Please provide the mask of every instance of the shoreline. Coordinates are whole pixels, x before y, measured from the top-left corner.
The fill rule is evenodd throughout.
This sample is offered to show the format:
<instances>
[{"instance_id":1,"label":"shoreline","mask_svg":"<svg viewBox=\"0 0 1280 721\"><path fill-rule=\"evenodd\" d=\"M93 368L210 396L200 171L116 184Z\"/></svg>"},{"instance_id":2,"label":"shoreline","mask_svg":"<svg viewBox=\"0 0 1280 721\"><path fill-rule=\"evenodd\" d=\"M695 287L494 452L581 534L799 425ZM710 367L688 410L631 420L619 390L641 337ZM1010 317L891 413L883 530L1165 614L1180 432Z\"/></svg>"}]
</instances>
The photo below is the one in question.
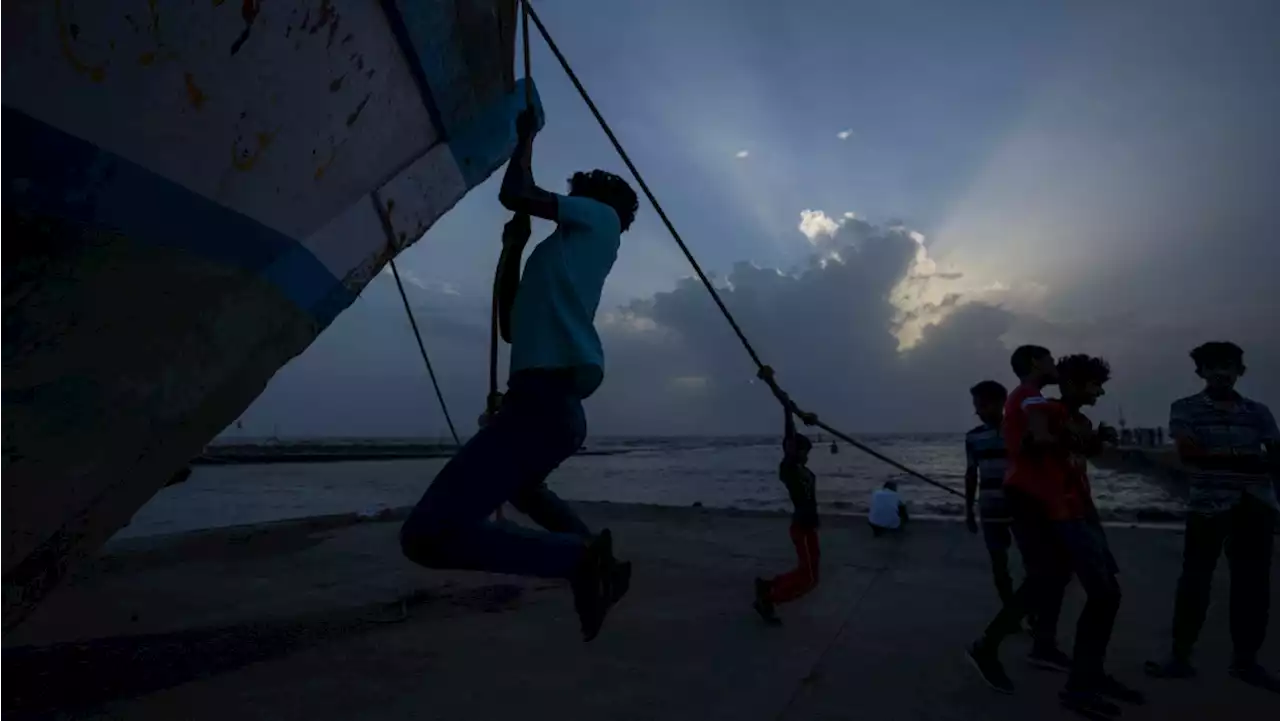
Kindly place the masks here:
<instances>
[{"instance_id":1,"label":"shoreline","mask_svg":"<svg viewBox=\"0 0 1280 721\"><path fill-rule=\"evenodd\" d=\"M191 460L189 465L263 465L297 463L358 462L362 461L431 459L450 458L456 453L453 449L447 450L413 451L335 451L268 454L248 453L221 453L214 455L203 455ZM577 456L609 456L625 454L630 451L618 450L616 451L583 451L573 454Z\"/></svg>"},{"instance_id":2,"label":"shoreline","mask_svg":"<svg viewBox=\"0 0 1280 721\"><path fill-rule=\"evenodd\" d=\"M419 499L427 481L446 462L446 458L399 458L407 454L441 456L440 443L411 441L382 444L377 452L395 454L353 462L332 454L335 448L346 454L369 445L327 441L320 445L311 442L287 446L294 451L262 462L263 452L275 453L274 447L253 443L223 444L223 452L252 448L254 457L190 467L196 472L145 505L117 535L117 540L328 516L348 518L389 514L401 516ZM778 485L757 468L767 454L761 450L746 458L696 450L676 457L652 449L604 445L580 454L619 456L574 459L552 479L551 488L563 498L586 509L598 504L645 504L674 509L692 508L733 514L756 513L782 517L791 509ZM1105 523L1175 525L1185 517L1185 505L1178 500L1186 491L1155 473L1125 473L1112 476L1101 470L1098 475L1108 477L1094 491ZM827 518L865 517L877 478L892 476L861 458L831 461L824 456L817 460L832 465L819 488L819 513ZM902 493L913 518L934 518L958 521L965 517L962 498L943 495L905 479ZM299 462L298 451L318 448L327 452ZM940 477L959 491L959 478Z\"/></svg>"},{"instance_id":3,"label":"shoreline","mask_svg":"<svg viewBox=\"0 0 1280 721\"><path fill-rule=\"evenodd\" d=\"M204 547L211 543L237 544L281 534L328 532L362 524L400 522L409 516L412 505L368 511L324 514L127 537L110 540L102 547L99 558L152 554L156 552ZM702 519L787 519L791 512L783 510L749 509L601 501L571 501L570 504L585 515L625 521L653 521ZM1151 520L1103 518L1103 527L1183 532L1182 518ZM866 511L820 514L824 526L845 527L860 525L857 520L866 518ZM930 524L958 524L964 521L963 515L932 513L911 516L911 523Z\"/></svg>"},{"instance_id":4,"label":"shoreline","mask_svg":"<svg viewBox=\"0 0 1280 721\"><path fill-rule=\"evenodd\" d=\"M456 453L457 447L451 443L367 443L361 442L343 443L300 441L291 442L252 444L218 444L207 447L201 455L191 460L190 465L247 465L291 463L311 463L450 458ZM607 456L628 453L634 449L598 450L585 449L573 454L577 456Z\"/></svg>"}]
</instances>

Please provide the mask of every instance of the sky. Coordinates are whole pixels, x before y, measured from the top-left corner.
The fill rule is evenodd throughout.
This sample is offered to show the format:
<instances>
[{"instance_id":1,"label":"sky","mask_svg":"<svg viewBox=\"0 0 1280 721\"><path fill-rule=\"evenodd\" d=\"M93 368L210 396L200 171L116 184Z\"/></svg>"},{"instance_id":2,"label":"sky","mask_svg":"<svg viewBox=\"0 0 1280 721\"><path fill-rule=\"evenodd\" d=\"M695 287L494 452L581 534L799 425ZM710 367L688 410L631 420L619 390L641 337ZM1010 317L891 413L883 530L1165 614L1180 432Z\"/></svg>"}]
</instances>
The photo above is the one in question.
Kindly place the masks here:
<instances>
[{"instance_id":1,"label":"sky","mask_svg":"<svg viewBox=\"0 0 1280 721\"><path fill-rule=\"evenodd\" d=\"M974 424L967 389L987 377L1014 386L1008 353L1021 342L1101 355L1111 361L1113 376L1096 418L1162 425L1170 402L1199 388L1187 351L1207 340L1232 340L1244 347L1249 370L1239 389L1263 402L1280 403L1280 287L1273 281L1280 266L1272 199L1280 197L1280 6L1268 0L1153 0L1029 3L1018 0L796 0L785 5L761 0L540 0L537 10L677 228L781 383L801 405L851 432L963 431ZM605 384L586 404L592 434L770 433L781 425L777 405L757 380L751 362L650 206L643 201L606 288L597 321L607 356ZM307 351L281 370L243 418L239 434L442 436L447 430L394 286L384 273ZM465 198L398 261L455 422L464 436L472 433L487 390L488 293L506 214L496 201L500 172ZM549 122L535 145L534 172L541 185L558 192L572 171L598 167L627 176L623 165L545 46L534 37L532 65Z\"/></svg>"}]
</instances>

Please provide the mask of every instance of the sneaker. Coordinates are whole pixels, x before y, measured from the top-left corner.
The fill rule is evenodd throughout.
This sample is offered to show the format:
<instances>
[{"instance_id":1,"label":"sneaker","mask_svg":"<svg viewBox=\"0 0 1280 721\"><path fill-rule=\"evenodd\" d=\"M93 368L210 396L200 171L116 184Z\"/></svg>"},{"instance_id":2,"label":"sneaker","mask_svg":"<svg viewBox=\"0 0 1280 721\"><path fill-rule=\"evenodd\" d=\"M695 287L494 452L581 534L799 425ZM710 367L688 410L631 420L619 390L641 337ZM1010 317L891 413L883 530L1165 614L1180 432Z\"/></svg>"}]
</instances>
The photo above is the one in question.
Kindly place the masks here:
<instances>
[{"instance_id":1,"label":"sneaker","mask_svg":"<svg viewBox=\"0 0 1280 721\"><path fill-rule=\"evenodd\" d=\"M781 625L781 620L776 614L775 606L770 597L770 583L764 579L756 578L755 583L755 598L753 604L753 608L768 625Z\"/></svg>"},{"instance_id":2,"label":"sneaker","mask_svg":"<svg viewBox=\"0 0 1280 721\"><path fill-rule=\"evenodd\" d=\"M1194 677L1197 673L1195 668L1185 659L1175 656L1171 656L1165 662L1147 661L1144 665L1144 670L1150 677L1164 679L1185 679Z\"/></svg>"},{"instance_id":3,"label":"sneaker","mask_svg":"<svg viewBox=\"0 0 1280 721\"><path fill-rule=\"evenodd\" d=\"M1145 695L1141 692L1127 686L1110 675L1104 674L1092 683L1093 689L1102 696L1131 705L1145 705Z\"/></svg>"},{"instance_id":4,"label":"sneaker","mask_svg":"<svg viewBox=\"0 0 1280 721\"><path fill-rule=\"evenodd\" d=\"M1059 697L1062 707L1090 718L1110 717L1121 714L1121 708L1102 697L1098 692L1090 689L1074 688L1069 686L1059 693Z\"/></svg>"},{"instance_id":5,"label":"sneaker","mask_svg":"<svg viewBox=\"0 0 1280 721\"><path fill-rule=\"evenodd\" d=\"M1071 657L1055 646L1049 646L1041 648L1035 648L1027 655L1027 664L1037 668L1062 672L1070 672L1072 661Z\"/></svg>"},{"instance_id":6,"label":"sneaker","mask_svg":"<svg viewBox=\"0 0 1280 721\"><path fill-rule=\"evenodd\" d=\"M611 595L613 591L612 573L616 564L613 559L611 534L606 528L588 546L572 583L576 610L579 617L584 641L591 641L598 635L606 615L613 602Z\"/></svg>"},{"instance_id":7,"label":"sneaker","mask_svg":"<svg viewBox=\"0 0 1280 721\"><path fill-rule=\"evenodd\" d=\"M1230 675L1252 686L1274 693L1280 694L1280 679L1256 662L1251 664L1243 664L1233 665L1229 671Z\"/></svg>"},{"instance_id":8,"label":"sneaker","mask_svg":"<svg viewBox=\"0 0 1280 721\"><path fill-rule=\"evenodd\" d=\"M966 652L966 656L970 663L978 672L986 683L995 691L1006 694L1012 694L1014 690L1014 685L1007 675L995 652L985 649L980 641L972 644Z\"/></svg>"}]
</instances>

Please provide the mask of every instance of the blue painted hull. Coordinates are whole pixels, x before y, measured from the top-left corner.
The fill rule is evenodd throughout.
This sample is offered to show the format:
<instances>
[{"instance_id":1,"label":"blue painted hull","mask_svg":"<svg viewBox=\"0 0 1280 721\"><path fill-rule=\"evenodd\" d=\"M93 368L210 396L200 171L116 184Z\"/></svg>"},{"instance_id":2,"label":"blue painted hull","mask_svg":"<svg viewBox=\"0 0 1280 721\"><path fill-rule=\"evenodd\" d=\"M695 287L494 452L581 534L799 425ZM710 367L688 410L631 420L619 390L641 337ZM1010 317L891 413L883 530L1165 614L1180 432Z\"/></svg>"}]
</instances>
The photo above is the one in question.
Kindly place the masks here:
<instances>
[{"instance_id":1,"label":"blue painted hull","mask_svg":"<svg viewBox=\"0 0 1280 721\"><path fill-rule=\"evenodd\" d=\"M92 553L256 398L276 371L307 347L394 255L419 238L439 216L504 163L514 144L512 119L525 97L513 74L514 0L407 0L320 2L305 12L263 4L152 3L150 26L93 3L88 9L31 1L5 4L5 23L16 30L5 50L4 275L4 626L18 622L80 558ZM123 101L161 114L140 118ZM126 37L136 37L141 50L121 50Z\"/></svg>"}]
</instances>

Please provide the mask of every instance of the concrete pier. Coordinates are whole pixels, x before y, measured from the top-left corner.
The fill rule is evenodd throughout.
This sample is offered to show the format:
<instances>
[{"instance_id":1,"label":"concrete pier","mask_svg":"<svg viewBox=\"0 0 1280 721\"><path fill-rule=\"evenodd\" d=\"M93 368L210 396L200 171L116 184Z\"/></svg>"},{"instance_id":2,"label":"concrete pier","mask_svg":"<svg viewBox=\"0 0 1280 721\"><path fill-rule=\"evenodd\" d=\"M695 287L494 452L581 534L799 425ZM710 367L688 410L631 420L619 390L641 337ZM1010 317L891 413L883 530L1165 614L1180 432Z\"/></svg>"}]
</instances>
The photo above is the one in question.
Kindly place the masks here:
<instances>
[{"instance_id":1,"label":"concrete pier","mask_svg":"<svg viewBox=\"0 0 1280 721\"><path fill-rule=\"evenodd\" d=\"M822 581L812 596L782 607L783 628L764 627L749 609L752 579L786 570L794 560L783 515L596 504L582 506L589 523L614 530L618 555L636 562L633 588L593 644L582 643L565 583L422 570L401 559L394 518L363 522L341 517L128 541L114 544L4 640L4 711L12 719L56 712L60 717L151 719L308 719L554 719L558 721L834 719L1077 719L1056 704L1062 675L1030 669L1021 662L1029 641L1011 638L1003 654L1018 694L1000 697L981 684L962 653L997 608L982 541L955 522L915 522L900 536L873 539L861 518L831 518L822 529ZM1121 568L1125 596L1108 664L1113 673L1148 692L1148 705L1125 710L1125 719L1268 718L1280 711L1280 698L1229 679L1225 561L1197 658L1201 678L1187 682L1158 682L1142 676L1141 662L1165 651L1183 538L1177 530L1112 526L1107 530ZM1068 650L1082 595L1073 583L1059 636ZM1275 630L1264 649L1264 661L1280 662Z\"/></svg>"}]
</instances>

